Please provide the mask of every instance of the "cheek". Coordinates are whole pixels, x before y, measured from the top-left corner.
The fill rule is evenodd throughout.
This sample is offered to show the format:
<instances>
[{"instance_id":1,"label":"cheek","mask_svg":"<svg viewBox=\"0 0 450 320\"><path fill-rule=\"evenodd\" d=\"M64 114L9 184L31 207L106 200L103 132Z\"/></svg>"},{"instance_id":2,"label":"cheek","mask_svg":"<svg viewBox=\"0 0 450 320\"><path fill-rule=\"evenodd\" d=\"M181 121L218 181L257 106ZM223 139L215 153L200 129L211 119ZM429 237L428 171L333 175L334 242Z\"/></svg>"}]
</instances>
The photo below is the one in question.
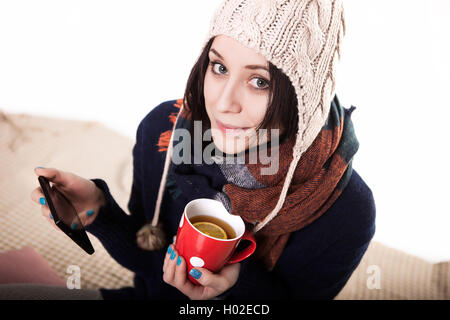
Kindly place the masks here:
<instances>
[{"instance_id":1,"label":"cheek","mask_svg":"<svg viewBox=\"0 0 450 320\"><path fill-rule=\"evenodd\" d=\"M222 90L221 83L211 74L209 70L207 70L205 76L204 81L203 92L205 103L206 112L211 122L212 114L214 114L213 109L217 102L220 98Z\"/></svg>"},{"instance_id":2,"label":"cheek","mask_svg":"<svg viewBox=\"0 0 450 320\"><path fill-rule=\"evenodd\" d=\"M263 120L267 111L268 107L267 105L268 101L269 100L265 97L258 97L252 100L255 100L248 104L249 108L246 108L248 117L253 120L250 122L252 123L256 126L260 124Z\"/></svg>"},{"instance_id":3,"label":"cheek","mask_svg":"<svg viewBox=\"0 0 450 320\"><path fill-rule=\"evenodd\" d=\"M203 93L205 102L206 111L210 119L211 119L210 109L209 106L213 105L215 93L215 87L213 84L213 80L210 75L207 74L209 73L207 70L206 76L205 74Z\"/></svg>"},{"instance_id":4,"label":"cheek","mask_svg":"<svg viewBox=\"0 0 450 320\"><path fill-rule=\"evenodd\" d=\"M203 93L205 98L205 102L213 102L217 97L220 91L219 85L218 85L213 77L210 73L208 69L205 75L204 82L204 86Z\"/></svg>"}]
</instances>

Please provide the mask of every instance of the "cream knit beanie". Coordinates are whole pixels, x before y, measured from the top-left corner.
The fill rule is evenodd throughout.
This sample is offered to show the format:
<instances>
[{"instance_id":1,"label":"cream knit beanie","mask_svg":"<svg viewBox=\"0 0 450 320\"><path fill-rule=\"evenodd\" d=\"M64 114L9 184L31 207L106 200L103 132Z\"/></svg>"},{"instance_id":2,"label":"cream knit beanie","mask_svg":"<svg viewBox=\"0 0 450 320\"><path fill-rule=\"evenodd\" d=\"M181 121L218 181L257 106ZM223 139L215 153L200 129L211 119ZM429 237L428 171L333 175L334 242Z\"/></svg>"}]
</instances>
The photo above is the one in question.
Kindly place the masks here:
<instances>
[{"instance_id":1,"label":"cream knit beanie","mask_svg":"<svg viewBox=\"0 0 450 320\"><path fill-rule=\"evenodd\" d=\"M296 141L293 151L293 157L279 198L276 206L264 220L255 225L253 232L257 232L275 217L282 207L296 167L302 155L314 141L327 119L331 103L335 93L336 67L340 54L341 41L345 33L345 26L342 0L224 0L214 13L209 30L203 48L212 37L218 35L226 35L259 53L287 75L295 89L298 102L298 108L299 120ZM157 223L170 160L172 155L172 138L169 147L152 225L156 227Z\"/></svg>"}]
</instances>

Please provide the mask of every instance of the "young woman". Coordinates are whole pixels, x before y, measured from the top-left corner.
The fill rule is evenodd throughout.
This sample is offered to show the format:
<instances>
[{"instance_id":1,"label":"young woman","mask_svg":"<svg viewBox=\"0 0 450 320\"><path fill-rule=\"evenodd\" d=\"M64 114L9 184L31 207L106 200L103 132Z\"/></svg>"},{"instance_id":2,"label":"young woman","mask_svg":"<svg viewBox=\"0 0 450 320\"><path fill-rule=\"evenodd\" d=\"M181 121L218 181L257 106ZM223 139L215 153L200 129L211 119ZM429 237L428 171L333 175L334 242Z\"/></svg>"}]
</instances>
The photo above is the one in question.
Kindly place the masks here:
<instances>
[{"instance_id":1,"label":"young woman","mask_svg":"<svg viewBox=\"0 0 450 320\"><path fill-rule=\"evenodd\" d=\"M359 263L375 231L375 207L372 192L352 167L352 160L358 146L350 116L354 108L343 108L334 92L337 65L344 28L343 8L340 0L269 0L265 1L225 0L216 11L204 46L188 80L184 98L167 101L154 108L140 123L133 152L134 169L132 190L128 206L131 215L127 215L114 200L105 181L98 179L88 180L71 173L51 168L36 168L34 173L48 177L73 203L80 215L87 230L98 237L108 252L123 266L135 272L134 286L115 290L103 288L99 290L103 299L286 299L332 299L337 295ZM257 238L257 252L240 263L227 266L215 274L203 268L195 268L192 274L202 284L196 287L187 279L186 260L176 252L172 243L185 205L191 200L204 197L220 200L231 214L240 215ZM181 162L172 161L179 153L177 133L179 129L189 130L191 140L182 140L194 151L183 155ZM271 150L270 164L261 160L249 161L252 155L263 146ZM38 187L31 194L33 200L41 205L44 216L50 219L47 206L41 204L42 191ZM259 135L263 128L276 133L264 136ZM245 161L223 161L238 158Z\"/></svg>"}]
</instances>

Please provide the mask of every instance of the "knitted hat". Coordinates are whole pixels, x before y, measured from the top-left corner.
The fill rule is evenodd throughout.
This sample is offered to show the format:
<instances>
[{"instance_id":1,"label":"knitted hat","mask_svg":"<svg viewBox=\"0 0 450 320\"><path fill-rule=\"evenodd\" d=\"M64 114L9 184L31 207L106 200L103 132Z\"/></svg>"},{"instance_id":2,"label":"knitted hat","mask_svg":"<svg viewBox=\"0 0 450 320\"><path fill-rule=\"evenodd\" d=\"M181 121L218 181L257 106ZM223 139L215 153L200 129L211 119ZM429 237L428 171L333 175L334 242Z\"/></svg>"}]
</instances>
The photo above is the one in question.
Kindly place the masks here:
<instances>
[{"instance_id":1,"label":"knitted hat","mask_svg":"<svg viewBox=\"0 0 450 320\"><path fill-rule=\"evenodd\" d=\"M340 56L340 48L345 29L344 15L342 0L224 0L214 13L203 49L212 37L219 35L226 35L236 40L243 45L254 50L263 56L288 76L295 90L297 98L299 119L295 145L293 149L293 159L291 163L277 204L264 220L255 225L253 232L257 232L275 217L282 207L296 167L302 155L314 141L327 119L331 102L335 94L336 65ZM167 153L165 166L152 225L156 227L172 151L172 138Z\"/></svg>"}]
</instances>

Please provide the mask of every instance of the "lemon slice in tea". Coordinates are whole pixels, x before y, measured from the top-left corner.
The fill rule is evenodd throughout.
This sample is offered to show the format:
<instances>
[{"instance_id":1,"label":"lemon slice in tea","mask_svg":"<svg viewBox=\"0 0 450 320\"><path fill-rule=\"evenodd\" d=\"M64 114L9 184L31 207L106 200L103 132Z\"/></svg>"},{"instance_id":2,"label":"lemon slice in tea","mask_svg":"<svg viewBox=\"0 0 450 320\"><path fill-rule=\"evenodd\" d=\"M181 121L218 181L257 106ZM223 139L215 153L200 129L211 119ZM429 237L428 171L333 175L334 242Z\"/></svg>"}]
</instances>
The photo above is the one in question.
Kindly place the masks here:
<instances>
[{"instance_id":1,"label":"lemon slice in tea","mask_svg":"<svg viewBox=\"0 0 450 320\"><path fill-rule=\"evenodd\" d=\"M213 223L207 222L198 222L193 224L193 226L203 233L209 236L220 239L227 239L227 235L225 231L219 226Z\"/></svg>"}]
</instances>

